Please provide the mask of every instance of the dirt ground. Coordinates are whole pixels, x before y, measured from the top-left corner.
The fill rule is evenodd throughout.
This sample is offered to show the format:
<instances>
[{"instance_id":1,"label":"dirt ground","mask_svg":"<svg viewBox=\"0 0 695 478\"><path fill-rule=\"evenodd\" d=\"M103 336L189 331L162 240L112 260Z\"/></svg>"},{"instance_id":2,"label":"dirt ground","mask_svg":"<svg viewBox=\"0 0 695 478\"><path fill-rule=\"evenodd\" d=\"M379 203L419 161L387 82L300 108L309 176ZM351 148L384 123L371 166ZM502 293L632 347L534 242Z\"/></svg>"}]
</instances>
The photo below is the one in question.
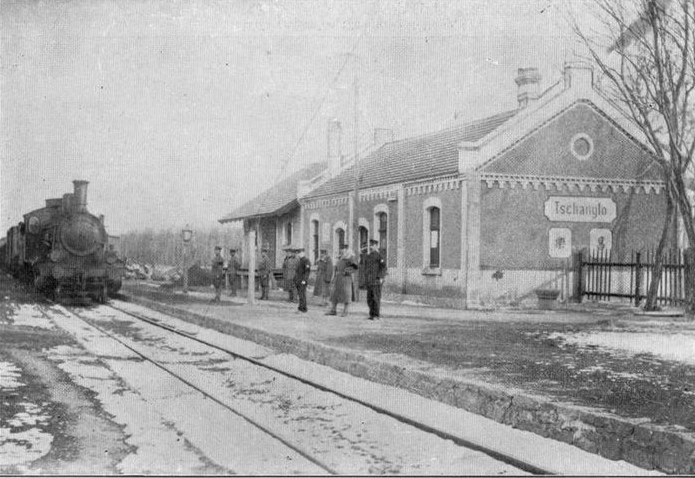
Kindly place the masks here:
<instances>
[{"instance_id":1,"label":"dirt ground","mask_svg":"<svg viewBox=\"0 0 695 478\"><path fill-rule=\"evenodd\" d=\"M464 322L455 326L435 324L414 334L406 332L401 335L375 333L355 335L343 339L335 345L350 343L350 347L399 354L452 369L465 369L480 379L534 392L565 402L607 410L624 417L647 418L658 424L680 426L695 432L695 367L689 364L672 360L666 360L648 353L622 354L593 345L581 345L572 343L564 338L582 334L620 331L629 341L629 336L644 328L640 323L623 319L616 321L607 320L596 323L566 325L562 323L486 322ZM672 324L664 323L661 328L665 334ZM695 350L695 332L691 338Z\"/></svg>"}]
</instances>

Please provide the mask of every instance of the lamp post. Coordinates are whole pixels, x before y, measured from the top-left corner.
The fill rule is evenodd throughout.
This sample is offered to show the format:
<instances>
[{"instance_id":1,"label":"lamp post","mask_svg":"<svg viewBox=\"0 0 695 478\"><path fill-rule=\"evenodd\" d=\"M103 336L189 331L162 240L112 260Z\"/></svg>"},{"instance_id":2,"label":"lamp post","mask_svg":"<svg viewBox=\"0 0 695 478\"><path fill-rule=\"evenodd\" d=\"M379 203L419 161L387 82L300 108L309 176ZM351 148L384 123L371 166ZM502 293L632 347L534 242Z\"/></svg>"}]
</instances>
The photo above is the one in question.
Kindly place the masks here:
<instances>
[{"instance_id":1,"label":"lamp post","mask_svg":"<svg viewBox=\"0 0 695 478\"><path fill-rule=\"evenodd\" d=\"M192 238L193 232L187 223L186 226L181 232L181 236L183 244L183 292L184 294L188 293L188 270L186 262L186 252L188 245Z\"/></svg>"}]
</instances>

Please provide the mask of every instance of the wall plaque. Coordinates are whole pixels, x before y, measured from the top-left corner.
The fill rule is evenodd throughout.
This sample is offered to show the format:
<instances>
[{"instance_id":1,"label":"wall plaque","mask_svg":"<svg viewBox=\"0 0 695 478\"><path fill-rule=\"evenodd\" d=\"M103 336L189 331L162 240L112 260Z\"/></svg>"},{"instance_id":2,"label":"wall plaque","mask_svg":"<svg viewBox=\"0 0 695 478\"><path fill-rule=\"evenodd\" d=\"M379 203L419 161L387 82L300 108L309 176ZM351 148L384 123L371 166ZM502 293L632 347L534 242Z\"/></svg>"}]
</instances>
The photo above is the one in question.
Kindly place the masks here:
<instances>
[{"instance_id":1,"label":"wall plaque","mask_svg":"<svg viewBox=\"0 0 695 478\"><path fill-rule=\"evenodd\" d=\"M569 196L550 196L545 203L545 214L549 221L611 223L616 217L616 205L612 198L577 197Z\"/></svg>"}]
</instances>

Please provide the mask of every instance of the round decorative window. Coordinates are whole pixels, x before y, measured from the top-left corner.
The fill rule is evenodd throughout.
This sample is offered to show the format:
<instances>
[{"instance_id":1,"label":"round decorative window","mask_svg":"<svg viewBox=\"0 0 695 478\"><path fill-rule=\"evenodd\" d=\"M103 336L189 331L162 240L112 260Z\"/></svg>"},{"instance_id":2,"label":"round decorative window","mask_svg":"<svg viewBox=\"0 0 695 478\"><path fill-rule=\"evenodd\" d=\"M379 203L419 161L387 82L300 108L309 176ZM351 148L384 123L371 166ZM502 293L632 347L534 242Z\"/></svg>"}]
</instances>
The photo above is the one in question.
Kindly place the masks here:
<instances>
[{"instance_id":1,"label":"round decorative window","mask_svg":"<svg viewBox=\"0 0 695 478\"><path fill-rule=\"evenodd\" d=\"M582 161L588 159L592 155L594 148L593 141L588 135L583 133L579 133L572 138L570 142L570 148L572 153L577 159Z\"/></svg>"}]
</instances>

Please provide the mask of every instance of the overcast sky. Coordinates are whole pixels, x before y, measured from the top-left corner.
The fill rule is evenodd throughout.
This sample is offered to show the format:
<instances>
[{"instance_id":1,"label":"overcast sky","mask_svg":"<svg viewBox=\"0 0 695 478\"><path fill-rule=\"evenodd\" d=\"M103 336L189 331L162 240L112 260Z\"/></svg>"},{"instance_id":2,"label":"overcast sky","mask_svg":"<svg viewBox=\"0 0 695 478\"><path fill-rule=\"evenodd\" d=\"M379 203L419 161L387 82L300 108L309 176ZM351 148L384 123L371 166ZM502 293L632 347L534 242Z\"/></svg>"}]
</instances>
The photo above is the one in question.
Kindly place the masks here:
<instances>
[{"instance_id":1,"label":"overcast sky","mask_svg":"<svg viewBox=\"0 0 695 478\"><path fill-rule=\"evenodd\" d=\"M230 1L196 0L181 2L168 0L2 1L1 166L1 230L21 220L21 214L42 206L45 199L71 192L73 179L89 180L89 211L105 214L110 234L118 234L147 227L208 226L285 175L326 156L326 123L333 117L344 123L343 152L353 151L353 80L359 79L359 146L366 146L375 127L392 128L397 139L516 108L516 70L520 67L538 66L544 88L560 79L563 62L573 59L576 45L566 23L565 0L482 0Z\"/></svg>"}]
</instances>

